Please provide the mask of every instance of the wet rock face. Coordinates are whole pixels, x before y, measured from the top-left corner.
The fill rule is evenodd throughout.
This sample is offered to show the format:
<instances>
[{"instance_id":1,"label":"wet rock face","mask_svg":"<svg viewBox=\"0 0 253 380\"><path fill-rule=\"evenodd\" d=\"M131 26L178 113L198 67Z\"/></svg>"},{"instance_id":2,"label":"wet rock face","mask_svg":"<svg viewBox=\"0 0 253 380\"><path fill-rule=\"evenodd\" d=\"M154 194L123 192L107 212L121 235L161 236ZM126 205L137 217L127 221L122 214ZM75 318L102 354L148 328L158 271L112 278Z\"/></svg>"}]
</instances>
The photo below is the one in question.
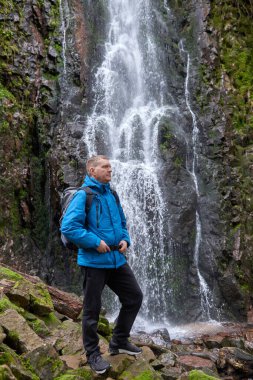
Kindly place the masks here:
<instances>
[{"instance_id":1,"label":"wet rock face","mask_svg":"<svg viewBox=\"0 0 253 380\"><path fill-rule=\"evenodd\" d=\"M0 255L3 261L11 262L24 270L39 272L45 276L45 251L48 245L49 223L49 211L46 191L47 183L47 161L46 156L50 143L50 128L53 128L58 107L58 89L57 79L59 72L61 42L58 35L59 17L58 2L46 0L43 4L39 1L2 1L0 13L1 18L0 75L0 113L1 137L0 141L1 171L1 203Z\"/></svg>"}]
</instances>

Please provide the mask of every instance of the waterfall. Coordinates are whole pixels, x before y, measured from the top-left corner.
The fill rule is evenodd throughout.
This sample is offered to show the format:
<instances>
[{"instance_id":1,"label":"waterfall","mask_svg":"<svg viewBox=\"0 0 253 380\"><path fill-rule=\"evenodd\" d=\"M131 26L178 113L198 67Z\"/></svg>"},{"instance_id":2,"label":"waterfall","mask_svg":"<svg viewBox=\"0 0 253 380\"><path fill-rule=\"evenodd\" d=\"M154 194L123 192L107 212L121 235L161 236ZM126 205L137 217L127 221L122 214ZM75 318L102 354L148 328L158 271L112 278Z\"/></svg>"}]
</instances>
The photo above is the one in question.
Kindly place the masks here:
<instances>
[{"instance_id":1,"label":"waterfall","mask_svg":"<svg viewBox=\"0 0 253 380\"><path fill-rule=\"evenodd\" d=\"M144 292L144 304L142 308L142 316L151 321L166 321L169 309L170 287L167 280L170 264L169 256L164 247L165 235L164 231L165 221L165 207L159 179L158 128L162 118L179 112L173 101L169 104L164 103L165 95L167 91L163 74L158 61L156 47L152 30L152 8L147 0L136 2L129 0L108 0L108 6L109 14L108 33L105 44L104 59L96 73L93 90L94 94L94 106L90 115L87 120L84 137L89 155L105 153L110 157L113 168L113 176L112 185L119 193L127 219L132 243L128 253L129 261Z\"/></svg>"},{"instance_id":2,"label":"waterfall","mask_svg":"<svg viewBox=\"0 0 253 380\"><path fill-rule=\"evenodd\" d=\"M66 35L69 25L70 14L68 4L68 0L60 0L59 6L60 12L61 25L62 41L62 49L63 69L63 77L65 77L67 73L66 65L67 65L66 53L67 47L67 40Z\"/></svg>"},{"instance_id":3,"label":"waterfall","mask_svg":"<svg viewBox=\"0 0 253 380\"><path fill-rule=\"evenodd\" d=\"M186 67L185 90L185 100L187 108L190 113L192 120L192 128L191 149L188 145L188 151L192 151L192 159L189 158L190 154L188 153L187 168L193 179L194 184L197 197L197 201L199 205L200 194L199 189L198 179L196 171L198 160L198 154L197 149L199 130L196 116L192 108L190 100L189 84L190 76L191 65L191 61L189 53L185 50L184 45L182 39L179 44L179 48L182 55L186 57ZM212 294L205 280L200 271L199 266L199 256L200 246L202 235L202 226L200 217L198 209L196 211L196 231L194 253L194 263L196 267L199 281L199 288L201 300L202 316L210 320L211 318L210 310L214 307L213 303Z\"/></svg>"}]
</instances>

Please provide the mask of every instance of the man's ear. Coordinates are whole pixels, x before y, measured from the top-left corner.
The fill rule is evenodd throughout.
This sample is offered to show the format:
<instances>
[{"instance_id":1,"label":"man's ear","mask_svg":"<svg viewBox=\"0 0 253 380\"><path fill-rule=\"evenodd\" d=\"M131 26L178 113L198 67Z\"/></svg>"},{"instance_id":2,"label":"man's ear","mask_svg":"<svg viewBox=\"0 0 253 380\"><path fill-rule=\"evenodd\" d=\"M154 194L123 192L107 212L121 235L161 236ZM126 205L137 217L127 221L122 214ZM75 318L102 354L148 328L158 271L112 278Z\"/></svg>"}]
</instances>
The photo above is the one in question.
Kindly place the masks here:
<instances>
[{"instance_id":1,"label":"man's ear","mask_svg":"<svg viewBox=\"0 0 253 380\"><path fill-rule=\"evenodd\" d=\"M89 173L88 171L89 176L92 176L94 173L94 167L92 167L89 169Z\"/></svg>"}]
</instances>

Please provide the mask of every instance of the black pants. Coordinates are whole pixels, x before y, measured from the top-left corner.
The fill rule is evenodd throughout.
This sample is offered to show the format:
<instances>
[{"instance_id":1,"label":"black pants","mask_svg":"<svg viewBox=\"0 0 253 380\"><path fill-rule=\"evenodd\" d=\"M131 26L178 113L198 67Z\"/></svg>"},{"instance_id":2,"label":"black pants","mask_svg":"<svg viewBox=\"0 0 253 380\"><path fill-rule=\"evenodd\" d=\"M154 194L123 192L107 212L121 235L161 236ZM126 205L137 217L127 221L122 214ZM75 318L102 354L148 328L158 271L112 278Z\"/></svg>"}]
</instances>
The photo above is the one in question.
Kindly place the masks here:
<instances>
[{"instance_id":1,"label":"black pants","mask_svg":"<svg viewBox=\"0 0 253 380\"><path fill-rule=\"evenodd\" d=\"M121 303L121 307L113 333L113 341L120 343L126 341L130 334L130 331L141 305L143 296L141 290L129 265L127 263L117 269L105 269L86 267L82 267L82 271L84 275L84 308L82 325L83 331L83 342L87 357L92 353L99 350L99 338L97 332L97 328L101 306L101 294L106 284L118 296Z\"/></svg>"}]
</instances>

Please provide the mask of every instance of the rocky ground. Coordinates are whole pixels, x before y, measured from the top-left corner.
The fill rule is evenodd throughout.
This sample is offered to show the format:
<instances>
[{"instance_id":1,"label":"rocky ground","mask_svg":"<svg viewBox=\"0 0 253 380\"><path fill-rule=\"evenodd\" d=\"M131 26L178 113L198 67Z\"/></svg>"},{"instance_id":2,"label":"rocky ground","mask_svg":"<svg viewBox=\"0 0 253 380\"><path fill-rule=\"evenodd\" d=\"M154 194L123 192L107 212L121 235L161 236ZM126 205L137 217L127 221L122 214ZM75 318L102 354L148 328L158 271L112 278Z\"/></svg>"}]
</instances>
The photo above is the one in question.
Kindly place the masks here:
<instances>
[{"instance_id":1,"label":"rocky ground","mask_svg":"<svg viewBox=\"0 0 253 380\"><path fill-rule=\"evenodd\" d=\"M105 317L101 315L98 329L100 336L100 344L102 353L110 362L112 366L107 375L99 376L93 373L87 365L81 338L81 317L82 301L76 296L45 285L39 278L18 273L5 266L0 266L0 380L49 380L53 379L62 380L96 379L100 377L105 379L130 380L135 379L142 380L163 379L167 380L222 379L230 380L249 379L253 378L253 326L249 323L244 325L228 323L220 325L214 332L180 340L170 339L168 332L164 330L156 330L151 335L141 331L136 335L131 337L133 341L144 350L139 357L134 357L123 354L115 356L108 355L108 342L113 328Z\"/></svg>"}]
</instances>

